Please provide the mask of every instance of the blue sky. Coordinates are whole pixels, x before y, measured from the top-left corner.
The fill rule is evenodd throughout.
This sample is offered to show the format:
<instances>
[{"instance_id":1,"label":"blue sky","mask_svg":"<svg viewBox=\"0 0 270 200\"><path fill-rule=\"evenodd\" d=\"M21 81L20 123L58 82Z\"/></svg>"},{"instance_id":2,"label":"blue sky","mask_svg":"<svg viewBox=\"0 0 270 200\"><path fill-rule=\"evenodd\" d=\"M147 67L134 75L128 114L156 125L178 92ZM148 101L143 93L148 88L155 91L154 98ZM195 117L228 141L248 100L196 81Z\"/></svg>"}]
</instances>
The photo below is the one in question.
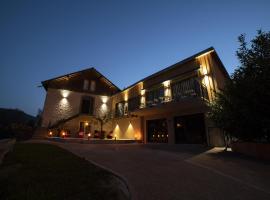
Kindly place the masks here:
<instances>
[{"instance_id":1,"label":"blue sky","mask_svg":"<svg viewBox=\"0 0 270 200\"><path fill-rule=\"evenodd\" d=\"M57 1L1 0L0 5L0 69L1 74L0 85L0 107L21 109L28 113L35 115L38 108L43 108L46 93L43 89L38 87L41 81L57 76L91 67L94 67L121 88L125 87L153 73L211 46L215 48L229 73L233 72L238 63L235 53L238 47L237 37L242 33L246 33L248 41L256 34L256 30L261 29L265 31L270 31L270 1L191 1L174 1L170 0L158 1L127 1L104 1L100 0L96 1L69 0Z\"/></svg>"}]
</instances>

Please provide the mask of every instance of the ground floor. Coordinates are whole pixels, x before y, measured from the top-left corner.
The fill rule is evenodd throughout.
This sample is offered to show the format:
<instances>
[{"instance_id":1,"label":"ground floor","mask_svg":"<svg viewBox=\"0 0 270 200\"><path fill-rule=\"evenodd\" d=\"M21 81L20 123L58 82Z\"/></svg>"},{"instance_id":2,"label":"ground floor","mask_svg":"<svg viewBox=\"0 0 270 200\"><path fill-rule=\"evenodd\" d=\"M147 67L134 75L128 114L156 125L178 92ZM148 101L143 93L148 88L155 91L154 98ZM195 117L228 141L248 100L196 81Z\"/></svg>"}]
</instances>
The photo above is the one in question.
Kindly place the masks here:
<instances>
[{"instance_id":1,"label":"ground floor","mask_svg":"<svg viewBox=\"0 0 270 200\"><path fill-rule=\"evenodd\" d=\"M113 133L117 138L142 140L144 144L145 143L158 143L181 144L203 144L211 146L224 146L224 139L223 134L221 130L212 126L212 124L205 114L206 113L192 113L181 115L174 114L161 114L144 116L128 117L114 120L112 126L113 124Z\"/></svg>"},{"instance_id":2,"label":"ground floor","mask_svg":"<svg viewBox=\"0 0 270 200\"><path fill-rule=\"evenodd\" d=\"M109 120L103 124L99 121L91 116L83 115L78 116L63 123L54 128L49 130L49 136L78 138L93 139L99 138L97 139L130 140L136 140L145 143L157 143L180 144L204 144L210 146L224 146L224 139L222 131L218 128L214 128L205 113L187 113L181 114L177 113L165 114L158 114L141 116L137 115L133 115L120 118L116 118Z\"/></svg>"},{"instance_id":3,"label":"ground floor","mask_svg":"<svg viewBox=\"0 0 270 200\"><path fill-rule=\"evenodd\" d=\"M189 145L143 144L99 145L76 144L66 143L55 143L77 155L116 173L120 175L126 179L129 185L133 199L143 200L160 199L214 199L244 199L249 200L266 199L270 199L270 180L269 163L261 163L256 160L249 159L231 152L224 152L222 148L207 148L202 145Z\"/></svg>"}]
</instances>

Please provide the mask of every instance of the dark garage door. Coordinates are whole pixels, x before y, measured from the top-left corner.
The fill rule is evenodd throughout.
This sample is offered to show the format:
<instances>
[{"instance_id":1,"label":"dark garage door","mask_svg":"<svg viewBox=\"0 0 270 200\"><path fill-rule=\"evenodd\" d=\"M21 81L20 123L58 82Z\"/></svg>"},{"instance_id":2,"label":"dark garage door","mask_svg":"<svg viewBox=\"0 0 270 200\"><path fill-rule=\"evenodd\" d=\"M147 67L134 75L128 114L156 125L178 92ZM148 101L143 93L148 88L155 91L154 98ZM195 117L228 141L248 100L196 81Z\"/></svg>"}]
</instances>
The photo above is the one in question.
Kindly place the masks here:
<instances>
[{"instance_id":1,"label":"dark garage door","mask_svg":"<svg viewBox=\"0 0 270 200\"><path fill-rule=\"evenodd\" d=\"M147 120L147 141L151 143L167 143L168 141L168 136L167 123L166 119L156 119L154 120Z\"/></svg>"},{"instance_id":2,"label":"dark garage door","mask_svg":"<svg viewBox=\"0 0 270 200\"><path fill-rule=\"evenodd\" d=\"M204 120L204 114L195 114L193 115L182 116L176 117L174 118L175 138L175 143L184 143L197 144L201 144L206 143L205 125Z\"/></svg>"}]
</instances>

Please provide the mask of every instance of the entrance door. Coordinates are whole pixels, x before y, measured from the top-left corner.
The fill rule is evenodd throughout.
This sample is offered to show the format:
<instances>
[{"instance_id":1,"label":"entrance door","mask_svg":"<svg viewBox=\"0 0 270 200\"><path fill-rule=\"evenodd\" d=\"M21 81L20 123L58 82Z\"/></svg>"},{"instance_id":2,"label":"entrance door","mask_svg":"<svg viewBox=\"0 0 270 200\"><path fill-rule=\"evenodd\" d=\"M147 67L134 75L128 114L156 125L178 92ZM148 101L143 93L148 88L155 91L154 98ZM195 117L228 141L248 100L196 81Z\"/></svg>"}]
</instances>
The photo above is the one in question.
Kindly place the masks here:
<instances>
[{"instance_id":1,"label":"entrance door","mask_svg":"<svg viewBox=\"0 0 270 200\"><path fill-rule=\"evenodd\" d=\"M201 144L206 143L205 125L204 120L204 115L202 114L197 114L193 115L175 117L174 123L175 121L175 142L178 143L182 143Z\"/></svg>"},{"instance_id":2,"label":"entrance door","mask_svg":"<svg viewBox=\"0 0 270 200\"><path fill-rule=\"evenodd\" d=\"M168 136L167 123L166 119L156 119L154 120L147 120L147 138L148 142L153 143L168 143Z\"/></svg>"}]
</instances>

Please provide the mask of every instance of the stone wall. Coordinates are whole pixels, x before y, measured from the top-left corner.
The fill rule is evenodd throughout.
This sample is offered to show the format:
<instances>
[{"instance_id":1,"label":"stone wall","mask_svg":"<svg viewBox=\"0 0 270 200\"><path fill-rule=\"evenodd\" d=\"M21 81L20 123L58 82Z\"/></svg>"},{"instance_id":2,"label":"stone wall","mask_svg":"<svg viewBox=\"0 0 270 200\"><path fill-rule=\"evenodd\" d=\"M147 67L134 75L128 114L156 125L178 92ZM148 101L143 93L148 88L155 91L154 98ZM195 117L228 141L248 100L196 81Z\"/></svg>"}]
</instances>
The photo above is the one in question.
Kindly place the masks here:
<instances>
[{"instance_id":1,"label":"stone wall","mask_svg":"<svg viewBox=\"0 0 270 200\"><path fill-rule=\"evenodd\" d=\"M89 94L70 91L57 89L53 89L49 88L47 92L46 99L44 105L44 110L42 116L42 127L47 127L50 125L52 125L58 121L64 119L66 119L80 113L81 107L81 101L83 96L90 96L94 97L95 101L94 106L94 115L101 115L110 112L111 104L110 98L104 96L94 95L89 95Z\"/></svg>"}]
</instances>

